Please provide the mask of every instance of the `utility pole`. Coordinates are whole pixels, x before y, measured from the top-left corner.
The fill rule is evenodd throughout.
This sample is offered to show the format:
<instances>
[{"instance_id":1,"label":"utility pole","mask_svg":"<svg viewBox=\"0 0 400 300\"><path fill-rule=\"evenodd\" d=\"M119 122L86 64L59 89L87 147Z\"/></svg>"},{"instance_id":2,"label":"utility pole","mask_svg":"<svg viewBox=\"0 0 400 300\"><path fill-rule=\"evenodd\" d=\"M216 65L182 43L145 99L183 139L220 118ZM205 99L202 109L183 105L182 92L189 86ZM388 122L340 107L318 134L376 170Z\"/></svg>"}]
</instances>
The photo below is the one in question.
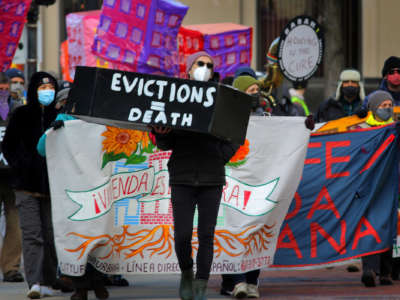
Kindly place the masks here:
<instances>
[{"instance_id":1,"label":"utility pole","mask_svg":"<svg viewBox=\"0 0 400 300\"><path fill-rule=\"evenodd\" d=\"M39 15L39 5L46 5L46 6L54 4L56 0L33 0L27 15L27 74L27 78L30 78L37 70L37 23Z\"/></svg>"},{"instance_id":2,"label":"utility pole","mask_svg":"<svg viewBox=\"0 0 400 300\"><path fill-rule=\"evenodd\" d=\"M38 5L33 1L32 2L27 17L27 78L30 78L37 70L37 23L38 19L39 11Z\"/></svg>"}]
</instances>

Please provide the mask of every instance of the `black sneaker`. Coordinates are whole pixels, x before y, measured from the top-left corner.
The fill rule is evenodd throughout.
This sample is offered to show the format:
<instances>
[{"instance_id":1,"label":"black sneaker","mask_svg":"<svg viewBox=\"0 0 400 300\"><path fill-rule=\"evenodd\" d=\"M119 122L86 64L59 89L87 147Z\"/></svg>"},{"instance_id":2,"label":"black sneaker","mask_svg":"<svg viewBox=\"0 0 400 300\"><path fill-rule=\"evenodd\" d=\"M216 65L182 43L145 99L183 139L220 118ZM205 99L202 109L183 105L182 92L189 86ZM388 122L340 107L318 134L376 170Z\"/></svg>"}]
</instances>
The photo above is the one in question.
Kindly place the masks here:
<instances>
[{"instance_id":1,"label":"black sneaker","mask_svg":"<svg viewBox=\"0 0 400 300\"><path fill-rule=\"evenodd\" d=\"M361 280L363 284L367 287L374 287L376 286L375 279L376 276L374 272L370 270L363 272Z\"/></svg>"},{"instance_id":2,"label":"black sneaker","mask_svg":"<svg viewBox=\"0 0 400 300\"><path fill-rule=\"evenodd\" d=\"M230 296L232 295L233 290L229 290L222 287L220 290L220 293L221 295Z\"/></svg>"},{"instance_id":3,"label":"black sneaker","mask_svg":"<svg viewBox=\"0 0 400 300\"><path fill-rule=\"evenodd\" d=\"M361 270L357 267L359 266L353 265L348 265L347 267L347 271L350 272L357 272Z\"/></svg>"}]
</instances>

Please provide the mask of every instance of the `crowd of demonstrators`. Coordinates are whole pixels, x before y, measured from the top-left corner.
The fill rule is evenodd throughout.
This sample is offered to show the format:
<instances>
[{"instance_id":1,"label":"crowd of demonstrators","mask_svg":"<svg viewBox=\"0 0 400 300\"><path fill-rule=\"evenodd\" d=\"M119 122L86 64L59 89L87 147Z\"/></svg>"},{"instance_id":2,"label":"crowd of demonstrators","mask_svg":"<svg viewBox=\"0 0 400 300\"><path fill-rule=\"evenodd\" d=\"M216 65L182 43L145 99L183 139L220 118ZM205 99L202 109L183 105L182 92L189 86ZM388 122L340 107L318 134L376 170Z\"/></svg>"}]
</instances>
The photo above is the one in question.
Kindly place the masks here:
<instances>
[{"instance_id":1,"label":"crowd of demonstrators","mask_svg":"<svg viewBox=\"0 0 400 300\"><path fill-rule=\"evenodd\" d=\"M324 122L338 119L356 114L360 117L365 117L366 113L363 107L363 100L365 97L365 93L363 84L361 80L361 76L360 72L354 69L346 69L341 72L335 96L329 98L320 104L316 116L317 122Z\"/></svg>"},{"instance_id":2,"label":"crowd of demonstrators","mask_svg":"<svg viewBox=\"0 0 400 300\"><path fill-rule=\"evenodd\" d=\"M214 232L222 193L222 189L225 184L225 165L235 153L239 146L219 139L210 135L158 127L154 127L153 132L155 133L157 146L163 150L173 150L168 164L169 178L169 183L171 187L171 199L173 211L174 227L175 249L181 271L181 277L179 289L180 298L187 300L191 299L200 300L206 299L206 292L213 256ZM197 52L188 57L186 73L189 79L200 81L209 81L215 78L213 70L213 58L206 52ZM197 233L199 245L196 260L196 276L193 271L192 244L193 221L196 207L198 211L198 222Z\"/></svg>"},{"instance_id":3,"label":"crowd of demonstrators","mask_svg":"<svg viewBox=\"0 0 400 300\"><path fill-rule=\"evenodd\" d=\"M64 81L57 82L53 76L45 72L36 72L30 80L25 101L24 88L25 81L22 71L11 69L4 73L0 73L0 121L8 125L2 144L2 150L12 170L1 169L0 200L4 205L6 220L6 234L0 260L4 281L24 281L23 275L19 272L21 256L21 239L26 281L29 288L28 297L34 299L53 295L53 288L71 291L65 276L57 277L57 262L52 225L50 193L45 156L45 131L49 128L59 129L65 120L71 120L75 118L64 113L64 106L72 84ZM206 299L206 292L213 255L214 232L223 186L225 182L225 165L234 154L239 146L209 135L160 127L153 127L157 145L161 150L173 150L168 166L170 181L174 223L175 250L181 270L179 293L181 299ZM382 71L382 81L378 90L366 97L360 72L353 69L346 69L341 72L335 96L321 103L316 118L319 123L357 114L360 118L367 116L366 107L371 112L360 128L384 125L393 122L393 105L400 105L400 58L392 56L385 61ZM266 77L258 79L254 70L249 67L238 68L233 76L226 77L221 82L253 96L252 115L293 116L306 116L306 128L313 129L314 121L304 97L307 82L294 83L287 96L278 99L276 91L281 85L283 77L277 64L277 44L280 40L274 40L267 52ZM87 300L89 290L93 289L98 299L108 299L106 284L124 286L129 284L121 275L106 276L88 264L84 275L80 277L70 277L74 290L70 300ZM390 273L395 274L394 261L391 257L391 251L379 254L362 257L363 271L361 281L368 287L375 286L376 275L382 285L392 284ZM241 297L259 298L258 284L259 269L241 274L222 274L221 294ZM206 52L202 51L192 54L187 60L187 79L219 82L219 74L215 72L213 58ZM196 259L196 275L193 270L192 245L193 218L196 206L198 210L198 233L199 247Z\"/></svg>"},{"instance_id":4,"label":"crowd of demonstrators","mask_svg":"<svg viewBox=\"0 0 400 300\"><path fill-rule=\"evenodd\" d=\"M20 268L22 247L21 232L18 212L16 207L15 194L11 185L12 177L13 176L11 171L5 164L4 167L0 167L0 205L3 205L6 225L0 259L0 266L3 273L3 281L8 282L22 282L24 279L19 270ZM17 105L10 105L9 78L5 73L0 73L0 127L6 127L12 113Z\"/></svg>"}]
</instances>

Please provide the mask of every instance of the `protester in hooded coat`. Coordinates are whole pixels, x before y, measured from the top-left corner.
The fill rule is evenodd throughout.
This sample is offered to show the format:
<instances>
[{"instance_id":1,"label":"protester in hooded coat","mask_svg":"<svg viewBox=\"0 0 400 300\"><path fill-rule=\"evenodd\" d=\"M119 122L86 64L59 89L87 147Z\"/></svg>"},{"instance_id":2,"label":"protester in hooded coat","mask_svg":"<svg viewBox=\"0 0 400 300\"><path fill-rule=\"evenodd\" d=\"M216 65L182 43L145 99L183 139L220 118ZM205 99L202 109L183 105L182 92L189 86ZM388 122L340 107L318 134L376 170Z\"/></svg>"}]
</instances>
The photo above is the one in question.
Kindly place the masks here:
<instances>
[{"instance_id":1,"label":"protester in hooded coat","mask_svg":"<svg viewBox=\"0 0 400 300\"><path fill-rule=\"evenodd\" d=\"M106 299L109 297L109 293L105 286L106 279L105 275L96 269L91 264L86 264L85 274L81 276L68 276L61 274L60 278L64 281L71 281L74 292L69 299L74 300L87 300L89 290L93 289L95 294L98 299ZM67 99L71 86L70 82L60 82L60 89L56 95L55 106L58 111L64 111L63 107L57 107L57 104L65 99ZM52 123L53 130L57 130L64 127L64 121L74 120L77 118L65 113L59 113L56 118L55 122ZM47 135L45 132L38 141L37 150L41 156L46 157L46 139ZM111 283L119 284L119 286L126 286L130 284L122 277L116 277L115 282L113 277L110 278ZM117 276L121 275L113 275Z\"/></svg>"},{"instance_id":2,"label":"protester in hooded coat","mask_svg":"<svg viewBox=\"0 0 400 300\"><path fill-rule=\"evenodd\" d=\"M3 140L2 147L4 155L16 176L12 184L16 192L17 206L19 213L22 232L24 265L27 283L30 289L27 296L35 299L53 294L49 287L56 283L57 258L55 250L51 214L51 207L46 160L37 153L36 146L40 137L55 119L57 113L54 106L54 99L57 88L57 83L54 77L45 72L35 72L32 77L28 88L27 105L18 107L11 117Z\"/></svg>"}]
</instances>

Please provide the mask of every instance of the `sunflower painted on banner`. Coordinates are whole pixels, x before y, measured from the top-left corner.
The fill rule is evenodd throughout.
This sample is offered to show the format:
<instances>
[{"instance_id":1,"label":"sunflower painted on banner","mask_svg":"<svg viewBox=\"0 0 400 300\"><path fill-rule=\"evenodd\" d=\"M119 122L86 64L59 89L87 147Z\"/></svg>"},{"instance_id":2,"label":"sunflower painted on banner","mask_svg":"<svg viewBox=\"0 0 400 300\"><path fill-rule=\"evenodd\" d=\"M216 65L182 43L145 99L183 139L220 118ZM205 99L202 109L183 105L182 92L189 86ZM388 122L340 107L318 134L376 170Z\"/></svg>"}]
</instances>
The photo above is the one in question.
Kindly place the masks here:
<instances>
[{"instance_id":1,"label":"sunflower painted on banner","mask_svg":"<svg viewBox=\"0 0 400 300\"><path fill-rule=\"evenodd\" d=\"M246 158L250 150L250 143L248 139L246 139L244 144L240 146L236 153L226 165L232 167L238 167L246 163L247 159L248 158Z\"/></svg>"},{"instance_id":2,"label":"sunflower painted on banner","mask_svg":"<svg viewBox=\"0 0 400 300\"><path fill-rule=\"evenodd\" d=\"M147 159L146 153L150 154L156 152L156 147L151 136L150 138L151 133L137 130L133 130L123 129L107 126L107 130L101 134L105 138L102 143L104 153L102 163L102 168L104 168L108 162L117 161L122 159L126 159L125 165L132 164L139 164L145 162Z\"/></svg>"}]
</instances>

